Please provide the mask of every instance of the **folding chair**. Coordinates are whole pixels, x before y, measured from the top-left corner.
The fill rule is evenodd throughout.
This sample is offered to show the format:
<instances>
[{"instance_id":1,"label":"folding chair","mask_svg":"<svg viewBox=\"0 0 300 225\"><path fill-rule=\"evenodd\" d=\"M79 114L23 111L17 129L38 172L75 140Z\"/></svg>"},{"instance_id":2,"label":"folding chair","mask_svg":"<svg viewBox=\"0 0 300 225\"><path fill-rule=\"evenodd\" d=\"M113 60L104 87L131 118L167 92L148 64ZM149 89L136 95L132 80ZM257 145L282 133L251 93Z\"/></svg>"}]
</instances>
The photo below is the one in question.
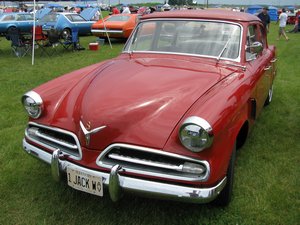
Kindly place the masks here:
<instances>
[{"instance_id":1,"label":"folding chair","mask_svg":"<svg viewBox=\"0 0 300 225\"><path fill-rule=\"evenodd\" d=\"M66 39L66 40L62 42L63 46L65 49L69 49L71 47L73 51L76 50L81 50L82 48L80 46L79 41L78 28L72 28L71 36Z\"/></svg>"},{"instance_id":2,"label":"folding chair","mask_svg":"<svg viewBox=\"0 0 300 225\"><path fill-rule=\"evenodd\" d=\"M46 52L45 45L47 44L48 40L47 36L43 33L42 26L36 26L35 29L35 44L42 50L42 54L43 53L49 54Z\"/></svg>"},{"instance_id":3,"label":"folding chair","mask_svg":"<svg viewBox=\"0 0 300 225\"><path fill-rule=\"evenodd\" d=\"M11 48L13 53L18 57L24 57L29 51L31 47L31 43L24 41L18 29L16 28L12 28L14 29L10 29L8 35L9 40L11 40Z\"/></svg>"},{"instance_id":4,"label":"folding chair","mask_svg":"<svg viewBox=\"0 0 300 225\"><path fill-rule=\"evenodd\" d=\"M55 53L57 53L57 48L60 44L61 46L60 38L60 34L57 30L53 29L51 29L47 32L48 42L45 46L49 49L50 48L52 49L52 53L51 55L53 55ZM47 54L49 55L48 52Z\"/></svg>"}]
</instances>

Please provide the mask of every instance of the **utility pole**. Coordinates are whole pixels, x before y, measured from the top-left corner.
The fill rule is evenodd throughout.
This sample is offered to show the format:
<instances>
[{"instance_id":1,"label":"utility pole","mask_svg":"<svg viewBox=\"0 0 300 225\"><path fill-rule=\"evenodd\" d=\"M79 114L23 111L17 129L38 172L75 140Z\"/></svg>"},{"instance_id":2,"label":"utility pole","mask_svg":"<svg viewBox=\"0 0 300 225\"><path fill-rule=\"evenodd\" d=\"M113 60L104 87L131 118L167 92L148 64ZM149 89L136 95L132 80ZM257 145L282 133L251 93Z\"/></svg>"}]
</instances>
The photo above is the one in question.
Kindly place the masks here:
<instances>
[{"instance_id":1,"label":"utility pole","mask_svg":"<svg viewBox=\"0 0 300 225\"><path fill-rule=\"evenodd\" d=\"M207 4L206 6L208 9L209 1L210 0L207 0Z\"/></svg>"}]
</instances>

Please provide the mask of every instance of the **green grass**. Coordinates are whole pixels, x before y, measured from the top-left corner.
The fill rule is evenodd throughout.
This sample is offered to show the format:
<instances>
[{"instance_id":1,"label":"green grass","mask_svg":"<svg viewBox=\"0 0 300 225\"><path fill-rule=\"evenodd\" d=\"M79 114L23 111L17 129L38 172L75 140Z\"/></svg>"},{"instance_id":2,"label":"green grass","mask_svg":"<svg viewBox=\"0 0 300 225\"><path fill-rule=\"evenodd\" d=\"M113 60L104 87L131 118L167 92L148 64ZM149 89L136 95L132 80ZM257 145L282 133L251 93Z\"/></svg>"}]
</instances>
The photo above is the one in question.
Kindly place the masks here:
<instances>
[{"instance_id":1,"label":"green grass","mask_svg":"<svg viewBox=\"0 0 300 225\"><path fill-rule=\"evenodd\" d=\"M107 44L98 51L62 52L55 56L48 57L37 54L34 67L31 63L31 57L17 58L11 54L9 42L2 38L0 42L0 80L1 84L0 95L0 125L0 224L109 224L113 225L124 224L220 224L299 224L300 218L300 143L299 139L300 129L300 99L299 95L300 81L300 34L289 34L290 41L276 41L277 27L273 24L268 38L269 44L276 44L278 51L278 72L275 84L273 101L270 106L266 107L258 119L254 128L245 145L238 153L235 177L233 201L227 208L220 208L209 205L198 205L148 199L127 195L117 203L112 203L106 191L104 197L100 198L71 189L64 183L56 183L52 180L49 165L28 156L22 150L21 143L27 118L20 102L22 94L40 84L68 72L118 55L124 43L113 43L113 50ZM81 44L88 49L88 42L95 42L95 36L81 37Z\"/></svg>"}]
</instances>

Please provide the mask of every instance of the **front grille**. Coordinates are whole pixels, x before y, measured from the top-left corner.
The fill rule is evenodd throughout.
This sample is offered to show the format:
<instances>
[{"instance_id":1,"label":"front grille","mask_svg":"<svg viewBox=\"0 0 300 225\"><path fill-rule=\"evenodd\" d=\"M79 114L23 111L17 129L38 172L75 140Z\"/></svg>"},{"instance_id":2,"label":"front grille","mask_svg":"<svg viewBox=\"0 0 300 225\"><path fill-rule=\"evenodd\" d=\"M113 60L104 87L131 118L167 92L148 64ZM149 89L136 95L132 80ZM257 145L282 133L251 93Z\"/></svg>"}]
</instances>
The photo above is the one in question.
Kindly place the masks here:
<instances>
[{"instance_id":1,"label":"front grille","mask_svg":"<svg viewBox=\"0 0 300 225\"><path fill-rule=\"evenodd\" d=\"M81 150L79 142L75 134L72 133L58 128L50 127L34 123L31 122L26 129L25 134L26 138L33 142L46 148L53 151L59 149L63 152L69 155L75 159L81 159L82 153L81 155Z\"/></svg>"},{"instance_id":2,"label":"front grille","mask_svg":"<svg viewBox=\"0 0 300 225\"><path fill-rule=\"evenodd\" d=\"M208 162L187 157L175 154L153 149L130 145L124 144L113 144L104 150L100 155L97 160L97 165L106 168L111 168L118 163L125 171L129 172L143 175L147 175L162 178L166 178L187 181L203 181L207 179L210 171ZM198 172L192 172L186 168L191 165L194 167L200 168Z\"/></svg>"}]
</instances>

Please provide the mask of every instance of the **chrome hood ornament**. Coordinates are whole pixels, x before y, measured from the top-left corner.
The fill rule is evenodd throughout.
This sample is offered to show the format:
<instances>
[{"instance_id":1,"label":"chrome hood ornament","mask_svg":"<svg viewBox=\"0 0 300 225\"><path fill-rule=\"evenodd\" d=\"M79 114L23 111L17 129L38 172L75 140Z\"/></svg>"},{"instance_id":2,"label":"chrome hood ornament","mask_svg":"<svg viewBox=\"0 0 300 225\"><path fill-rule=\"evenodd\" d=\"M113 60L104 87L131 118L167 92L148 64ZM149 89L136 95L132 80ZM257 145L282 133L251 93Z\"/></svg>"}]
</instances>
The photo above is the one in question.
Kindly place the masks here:
<instances>
[{"instance_id":1,"label":"chrome hood ornament","mask_svg":"<svg viewBox=\"0 0 300 225\"><path fill-rule=\"evenodd\" d=\"M83 125L82 121L80 121L80 125L81 129L83 132L83 133L85 136L86 141L86 145L89 145L90 141L90 135L96 133L105 128L107 127L105 126L97 127L97 128L90 130L89 130L91 126L90 122L87 123L87 128Z\"/></svg>"}]
</instances>

